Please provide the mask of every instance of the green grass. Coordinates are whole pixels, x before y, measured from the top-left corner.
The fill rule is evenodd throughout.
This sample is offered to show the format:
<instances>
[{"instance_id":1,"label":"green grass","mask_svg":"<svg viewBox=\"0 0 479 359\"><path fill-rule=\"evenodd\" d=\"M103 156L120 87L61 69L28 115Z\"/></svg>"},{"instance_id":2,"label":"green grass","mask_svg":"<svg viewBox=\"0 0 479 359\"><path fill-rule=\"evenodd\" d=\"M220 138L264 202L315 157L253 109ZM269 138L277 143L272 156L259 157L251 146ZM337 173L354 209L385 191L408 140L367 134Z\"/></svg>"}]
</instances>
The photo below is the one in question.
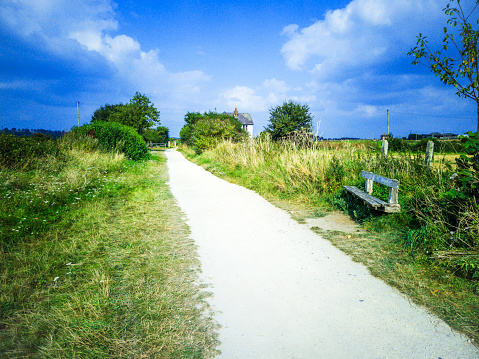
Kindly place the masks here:
<instances>
[{"instance_id":1,"label":"green grass","mask_svg":"<svg viewBox=\"0 0 479 359\"><path fill-rule=\"evenodd\" d=\"M417 303L426 307L454 327L479 343L479 284L473 273L478 273L475 260L478 249L479 215L478 206L471 203L453 207L459 211L451 214L450 207L440 195L448 190L448 180L453 171L450 154L435 153L435 165L431 168L424 166L424 155L390 152L387 161L381 157L379 143L370 141L310 143L299 144L294 142L275 143L264 137L244 143L224 142L217 147L198 156L190 149L183 147L185 155L218 176L253 190L274 204L288 211L298 221L321 216L329 211L340 209L360 223L367 232L363 235L352 235L316 230L336 246L350 255L354 260L365 264L374 275L397 288ZM342 189L343 185L365 186L360 176L361 169L401 181L399 201L403 209L399 214L381 215L367 208L362 202L345 193ZM458 251L467 252L470 262L459 265L444 257ZM387 200L388 191L384 186L375 185L373 195ZM438 261L438 253L445 255Z\"/></svg>"},{"instance_id":2,"label":"green grass","mask_svg":"<svg viewBox=\"0 0 479 359\"><path fill-rule=\"evenodd\" d=\"M217 325L213 320L206 300L208 293L198 279L199 264L194 243L189 238L189 230L182 220L182 215L166 185L167 177L166 161L161 153L148 162L134 162L125 160L122 155L100 153L72 148L68 152L68 161L52 167L46 166L30 171L2 169L0 173L0 230L2 249L0 253L0 358L209 358L217 353Z\"/></svg>"}]
</instances>

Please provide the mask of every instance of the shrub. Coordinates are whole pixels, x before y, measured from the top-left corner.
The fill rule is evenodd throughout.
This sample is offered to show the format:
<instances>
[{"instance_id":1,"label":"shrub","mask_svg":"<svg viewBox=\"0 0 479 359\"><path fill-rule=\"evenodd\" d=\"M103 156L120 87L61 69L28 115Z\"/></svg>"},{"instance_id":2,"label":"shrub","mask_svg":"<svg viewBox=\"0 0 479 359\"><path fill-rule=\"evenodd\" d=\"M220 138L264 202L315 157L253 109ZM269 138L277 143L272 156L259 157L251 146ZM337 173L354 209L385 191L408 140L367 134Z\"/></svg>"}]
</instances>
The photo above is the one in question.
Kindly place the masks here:
<instances>
[{"instance_id":1,"label":"shrub","mask_svg":"<svg viewBox=\"0 0 479 359\"><path fill-rule=\"evenodd\" d=\"M94 122L96 123L89 124L79 127L75 127L72 129L73 133L83 136L87 135L92 137L97 138L103 150L108 151L119 151L124 153L129 158L133 160L139 160L149 158L149 153L143 138L131 127L112 122Z\"/></svg>"},{"instance_id":2,"label":"shrub","mask_svg":"<svg viewBox=\"0 0 479 359\"><path fill-rule=\"evenodd\" d=\"M57 141L48 136L40 134L36 134L32 137L17 137L12 134L0 133L0 166L15 169L19 168L28 169L36 166L40 163L39 159L43 159L49 156L60 156L61 151Z\"/></svg>"},{"instance_id":3,"label":"shrub","mask_svg":"<svg viewBox=\"0 0 479 359\"><path fill-rule=\"evenodd\" d=\"M203 115L199 113L188 113L185 117L185 125L180 132L181 142L194 147L196 153L200 154L204 151L209 149L216 148L217 144L227 139L235 142L239 141L247 136L246 132L242 127L241 123L233 116L225 114L219 114L215 112L210 112Z\"/></svg>"}]
</instances>

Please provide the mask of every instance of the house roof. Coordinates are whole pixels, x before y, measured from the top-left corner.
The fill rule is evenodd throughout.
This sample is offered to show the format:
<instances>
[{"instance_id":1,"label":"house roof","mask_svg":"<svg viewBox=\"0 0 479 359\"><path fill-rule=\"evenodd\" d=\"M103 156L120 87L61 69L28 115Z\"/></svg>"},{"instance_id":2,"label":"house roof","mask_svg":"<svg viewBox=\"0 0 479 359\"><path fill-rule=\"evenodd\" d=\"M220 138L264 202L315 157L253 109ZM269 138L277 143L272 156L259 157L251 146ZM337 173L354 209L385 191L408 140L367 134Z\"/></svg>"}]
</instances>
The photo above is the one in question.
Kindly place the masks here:
<instances>
[{"instance_id":1,"label":"house roof","mask_svg":"<svg viewBox=\"0 0 479 359\"><path fill-rule=\"evenodd\" d=\"M235 112L224 112L224 114L230 115L235 117L239 120L242 125L254 125L251 115L248 113L237 113L237 116L235 116Z\"/></svg>"}]
</instances>

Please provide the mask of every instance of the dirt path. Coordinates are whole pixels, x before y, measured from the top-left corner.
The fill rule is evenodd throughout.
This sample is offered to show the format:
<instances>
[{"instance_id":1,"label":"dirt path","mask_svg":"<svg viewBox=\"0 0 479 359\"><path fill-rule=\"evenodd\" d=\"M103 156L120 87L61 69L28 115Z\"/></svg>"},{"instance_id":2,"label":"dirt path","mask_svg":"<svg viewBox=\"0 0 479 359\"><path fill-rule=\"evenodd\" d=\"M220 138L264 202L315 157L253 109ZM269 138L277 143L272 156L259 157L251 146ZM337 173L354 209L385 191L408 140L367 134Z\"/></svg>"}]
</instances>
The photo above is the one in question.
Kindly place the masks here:
<instances>
[{"instance_id":1,"label":"dirt path","mask_svg":"<svg viewBox=\"0 0 479 359\"><path fill-rule=\"evenodd\" d=\"M218 312L216 319L221 324L220 335L222 358L433 358L479 358L479 351L464 337L452 331L444 322L413 305L395 290L369 274L365 267L356 263L308 228L291 219L287 213L275 207L254 192L219 179L186 159L179 152L168 150L167 155L171 189L186 217L192 231L191 235L198 245L204 281L211 284L213 308Z\"/></svg>"}]
</instances>

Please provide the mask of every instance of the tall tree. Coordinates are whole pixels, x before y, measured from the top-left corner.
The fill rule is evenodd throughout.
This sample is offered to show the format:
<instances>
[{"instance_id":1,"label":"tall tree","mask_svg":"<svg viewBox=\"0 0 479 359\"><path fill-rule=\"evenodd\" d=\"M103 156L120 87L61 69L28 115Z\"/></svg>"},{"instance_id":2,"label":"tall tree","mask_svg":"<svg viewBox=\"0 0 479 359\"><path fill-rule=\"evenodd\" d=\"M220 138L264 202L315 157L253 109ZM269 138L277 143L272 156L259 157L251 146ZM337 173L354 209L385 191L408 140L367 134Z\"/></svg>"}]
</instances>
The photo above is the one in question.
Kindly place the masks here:
<instances>
[{"instance_id":1,"label":"tall tree","mask_svg":"<svg viewBox=\"0 0 479 359\"><path fill-rule=\"evenodd\" d=\"M115 105L106 104L95 111L93 115L92 114L91 122L100 121L107 122L109 121L109 117L114 113L118 112L122 106L124 106L122 103Z\"/></svg>"},{"instance_id":2,"label":"tall tree","mask_svg":"<svg viewBox=\"0 0 479 359\"><path fill-rule=\"evenodd\" d=\"M473 28L473 24L475 25L479 24L479 19L473 17L474 13L479 5L479 0L475 0L469 11L466 11L460 0L450 0L450 3L443 10L448 17L447 24L450 27L444 27L444 38L442 42L441 50L434 51L430 49L426 36L419 34L416 47L412 48L408 55L414 56L413 65L422 64L429 68L435 75L439 76L441 81L445 84L454 86L457 90L456 94L461 97L471 99L476 102L477 114L477 130L479 133L479 94L478 90L479 82L478 46L479 30ZM455 58L449 57L452 52L456 53ZM425 59L425 63L421 61Z\"/></svg>"},{"instance_id":3,"label":"tall tree","mask_svg":"<svg viewBox=\"0 0 479 359\"><path fill-rule=\"evenodd\" d=\"M124 104L111 105L107 104L96 110L93 115L91 122L102 121L115 122L135 128L139 134L143 133L145 129L150 128L155 125L160 125L160 113L154 106L146 95L136 92L135 96L130 101L128 104Z\"/></svg>"},{"instance_id":4,"label":"tall tree","mask_svg":"<svg viewBox=\"0 0 479 359\"><path fill-rule=\"evenodd\" d=\"M159 116L160 118L160 112L156 109L147 96L136 92L135 96L131 99L129 104L124 105L116 112L111 114L109 121L113 121L135 128L139 134L142 134L145 129L151 127L156 124L160 124Z\"/></svg>"},{"instance_id":5,"label":"tall tree","mask_svg":"<svg viewBox=\"0 0 479 359\"><path fill-rule=\"evenodd\" d=\"M312 131L312 122L313 118L309 112L309 106L305 104L303 105L297 103L293 101L284 102L283 105L270 109L270 122L265 130L271 134L273 140L277 140L295 131L298 131L304 129L310 132Z\"/></svg>"}]
</instances>

